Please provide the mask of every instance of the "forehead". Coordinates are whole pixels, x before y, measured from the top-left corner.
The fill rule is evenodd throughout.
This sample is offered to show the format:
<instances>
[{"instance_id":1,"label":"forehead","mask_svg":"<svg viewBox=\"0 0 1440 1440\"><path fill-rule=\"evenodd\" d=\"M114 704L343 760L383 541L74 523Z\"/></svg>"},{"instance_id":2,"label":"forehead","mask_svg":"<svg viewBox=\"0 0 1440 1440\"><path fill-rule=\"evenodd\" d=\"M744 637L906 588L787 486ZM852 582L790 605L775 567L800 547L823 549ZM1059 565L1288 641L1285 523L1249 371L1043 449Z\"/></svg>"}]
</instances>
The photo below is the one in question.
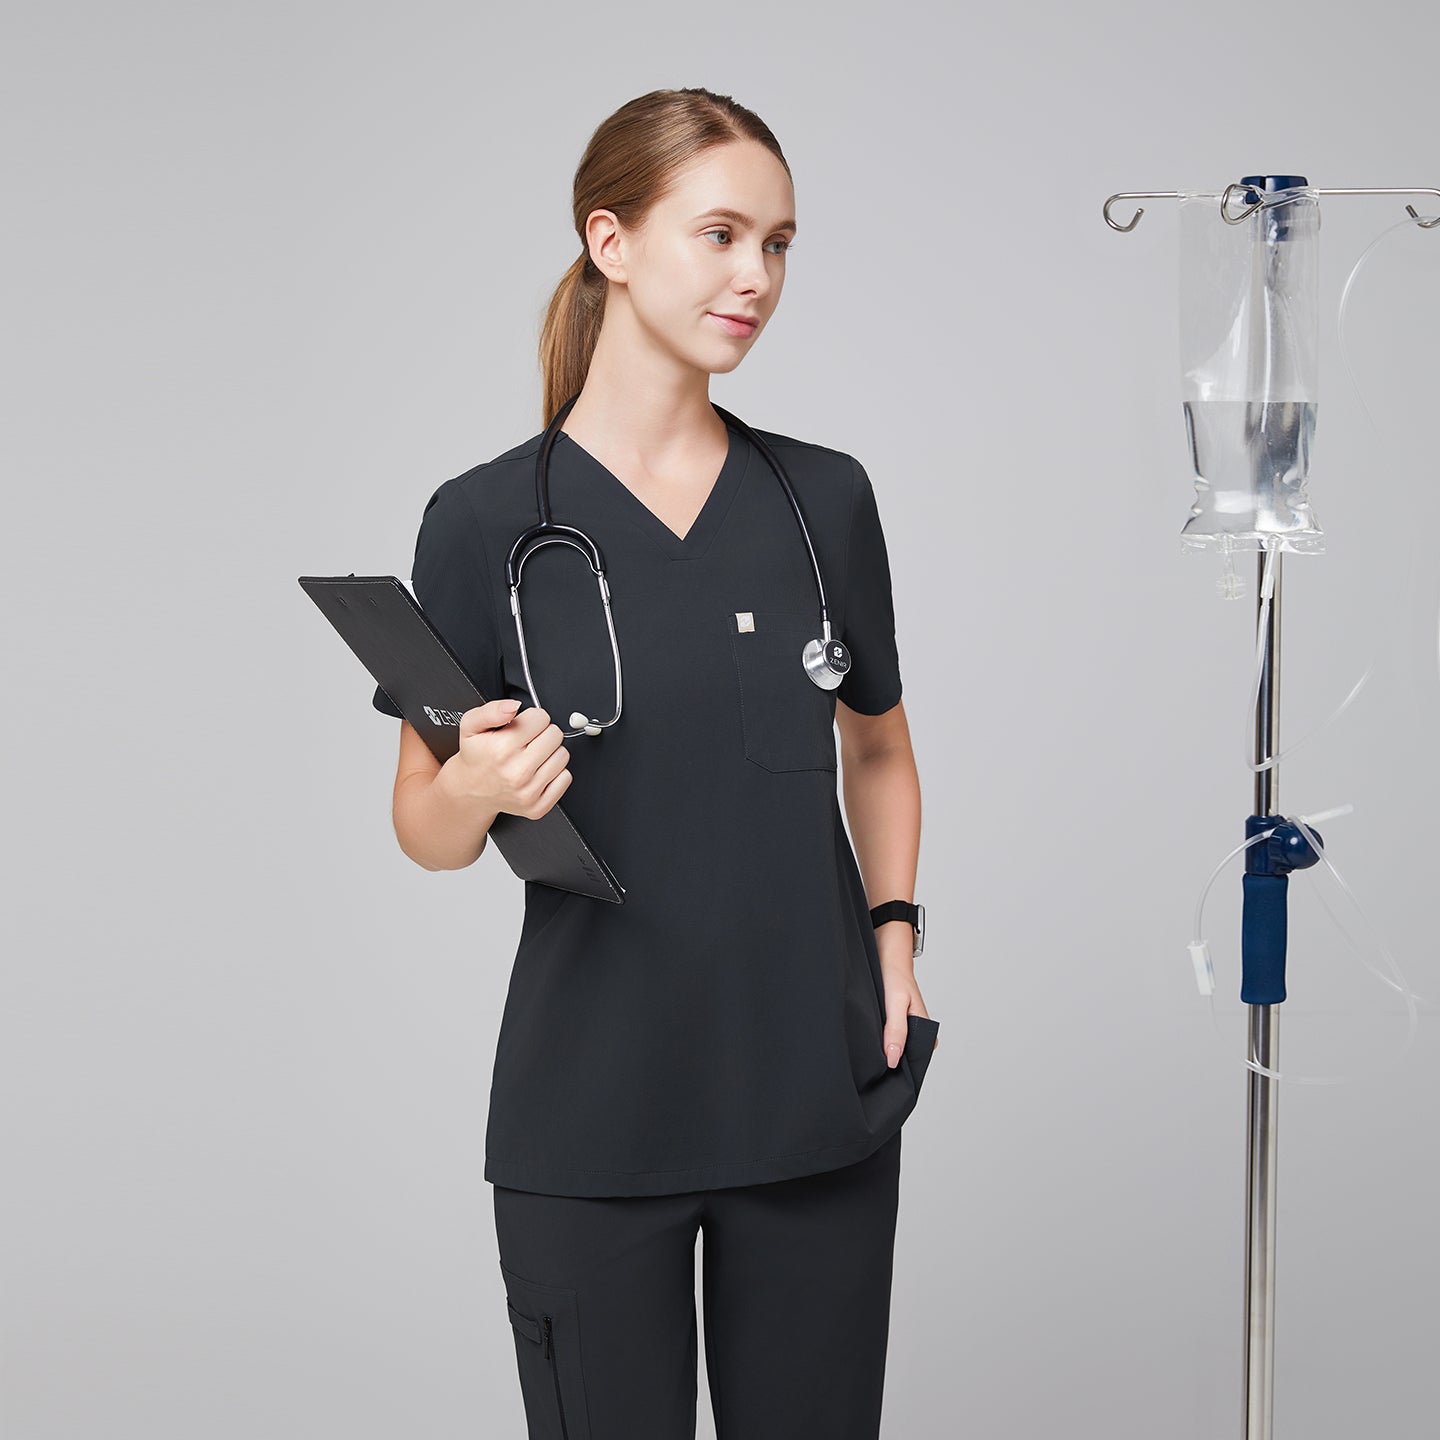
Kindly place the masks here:
<instances>
[{"instance_id":1,"label":"forehead","mask_svg":"<svg viewBox=\"0 0 1440 1440\"><path fill-rule=\"evenodd\" d=\"M793 187L783 165L774 154L758 142L740 141L712 147L703 152L674 176L664 198L656 205L667 217L686 220L724 208L751 218L759 229L780 227L795 216Z\"/></svg>"}]
</instances>

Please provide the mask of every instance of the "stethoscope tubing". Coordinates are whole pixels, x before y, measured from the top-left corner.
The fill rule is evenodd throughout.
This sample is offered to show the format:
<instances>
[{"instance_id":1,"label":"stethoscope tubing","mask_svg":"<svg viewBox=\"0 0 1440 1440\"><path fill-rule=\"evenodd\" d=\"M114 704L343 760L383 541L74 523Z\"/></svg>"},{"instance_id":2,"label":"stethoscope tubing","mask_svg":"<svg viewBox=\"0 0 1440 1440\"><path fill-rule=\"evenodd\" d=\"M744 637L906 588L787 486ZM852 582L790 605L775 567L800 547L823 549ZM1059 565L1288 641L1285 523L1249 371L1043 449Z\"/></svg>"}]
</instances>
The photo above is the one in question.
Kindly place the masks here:
<instances>
[{"instance_id":1,"label":"stethoscope tubing","mask_svg":"<svg viewBox=\"0 0 1440 1440\"><path fill-rule=\"evenodd\" d=\"M610 636L616 679L614 716L600 723L575 713L570 721L585 720L575 731L563 731L567 738L578 733L596 734L618 721L622 707L621 667L603 555L596 540L577 527L555 524L550 516L549 469L550 455L563 423L579 398L579 391L561 406L547 427L537 451L535 473L537 524L521 532L513 541L506 559L506 578L526 682L534 703L539 704L530 669L519 596L520 580L526 558L546 544L563 543L582 551L596 576ZM761 454L784 490L809 556L821 614L822 638L807 645L804 663L808 676L823 688L833 688L849 667L848 651L831 637L828 610L820 564L797 496L783 465L770 446L746 423L711 400L712 407L725 422L740 431ZM843 668L829 673L825 656L830 650L843 660Z\"/></svg>"}]
</instances>

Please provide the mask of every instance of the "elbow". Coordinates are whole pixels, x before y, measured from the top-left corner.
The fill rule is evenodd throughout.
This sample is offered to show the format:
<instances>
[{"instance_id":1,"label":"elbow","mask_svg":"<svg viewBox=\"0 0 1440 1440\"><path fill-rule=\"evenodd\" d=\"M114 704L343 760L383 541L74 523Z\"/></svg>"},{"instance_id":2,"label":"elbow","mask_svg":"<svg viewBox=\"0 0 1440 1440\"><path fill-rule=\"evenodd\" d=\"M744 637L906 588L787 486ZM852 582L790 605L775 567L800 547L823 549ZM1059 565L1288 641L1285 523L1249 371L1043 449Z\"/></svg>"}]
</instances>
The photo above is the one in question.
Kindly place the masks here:
<instances>
[{"instance_id":1,"label":"elbow","mask_svg":"<svg viewBox=\"0 0 1440 1440\"><path fill-rule=\"evenodd\" d=\"M436 873L462 870L474 864L484 852L489 837L482 837L479 848L474 855L454 860L441 859L425 852L420 846L407 846L403 839L399 840L401 850L414 864L429 872Z\"/></svg>"}]
</instances>

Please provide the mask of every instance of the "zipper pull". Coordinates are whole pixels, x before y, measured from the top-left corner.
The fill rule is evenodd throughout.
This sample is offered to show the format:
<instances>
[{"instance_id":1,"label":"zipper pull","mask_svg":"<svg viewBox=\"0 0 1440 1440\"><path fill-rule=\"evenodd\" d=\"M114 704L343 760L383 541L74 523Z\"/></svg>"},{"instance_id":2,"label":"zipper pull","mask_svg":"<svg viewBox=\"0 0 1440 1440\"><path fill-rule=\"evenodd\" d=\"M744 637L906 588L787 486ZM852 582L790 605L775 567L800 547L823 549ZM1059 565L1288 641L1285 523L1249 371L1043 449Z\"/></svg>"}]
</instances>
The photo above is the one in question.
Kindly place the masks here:
<instances>
[{"instance_id":1,"label":"zipper pull","mask_svg":"<svg viewBox=\"0 0 1440 1440\"><path fill-rule=\"evenodd\" d=\"M545 1342L544 1355L547 1359L551 1357L552 1353L552 1323L550 1315L544 1316L545 1328Z\"/></svg>"}]
</instances>

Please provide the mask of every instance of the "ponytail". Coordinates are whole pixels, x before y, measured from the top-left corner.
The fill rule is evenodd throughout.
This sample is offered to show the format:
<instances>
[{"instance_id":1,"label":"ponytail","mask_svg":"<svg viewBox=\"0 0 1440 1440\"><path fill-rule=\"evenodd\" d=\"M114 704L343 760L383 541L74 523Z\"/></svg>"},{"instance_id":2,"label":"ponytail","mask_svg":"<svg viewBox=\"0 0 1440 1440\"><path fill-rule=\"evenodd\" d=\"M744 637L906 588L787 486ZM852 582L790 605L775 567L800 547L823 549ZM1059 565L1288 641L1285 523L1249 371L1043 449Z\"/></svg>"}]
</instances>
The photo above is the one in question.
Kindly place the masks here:
<instances>
[{"instance_id":1,"label":"ponytail","mask_svg":"<svg viewBox=\"0 0 1440 1440\"><path fill-rule=\"evenodd\" d=\"M600 332L608 283L586 250L568 268L550 299L540 337L540 363L542 372L544 423L547 427L563 403L582 389Z\"/></svg>"}]
</instances>

